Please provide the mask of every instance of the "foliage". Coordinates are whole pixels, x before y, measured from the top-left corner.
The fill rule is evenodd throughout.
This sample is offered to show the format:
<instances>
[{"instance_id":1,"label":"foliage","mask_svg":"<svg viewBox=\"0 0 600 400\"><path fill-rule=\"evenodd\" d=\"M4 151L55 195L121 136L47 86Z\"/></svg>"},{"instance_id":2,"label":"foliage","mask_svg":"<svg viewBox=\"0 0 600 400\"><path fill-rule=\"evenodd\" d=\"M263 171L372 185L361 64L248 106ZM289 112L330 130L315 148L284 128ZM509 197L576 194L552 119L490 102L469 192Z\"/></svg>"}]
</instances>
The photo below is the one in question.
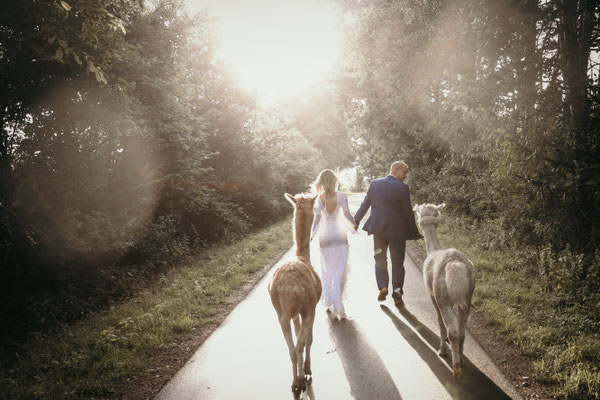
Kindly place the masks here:
<instances>
[{"instance_id":1,"label":"foliage","mask_svg":"<svg viewBox=\"0 0 600 400\"><path fill-rule=\"evenodd\" d=\"M281 222L254 233L232 245L221 244L209 247L202 256L186 260L153 283L152 290L143 291L130 300L114 306L72 325L62 326L55 335L32 338L27 342L0 348L0 398L21 399L63 399L117 398L131 384L131 380L147 373L155 355L168 343L172 343L183 333L202 328L220 318L218 311L227 296L239 289L251 274L262 269L283 251L289 248L292 242L289 217ZM35 308L58 313L65 311L42 304Z\"/></svg>"},{"instance_id":2,"label":"foliage","mask_svg":"<svg viewBox=\"0 0 600 400\"><path fill-rule=\"evenodd\" d=\"M370 178L380 175L392 159L405 159L412 168L412 180L419 183L413 192L420 199L444 199L456 210L471 218L505 217L511 224L506 230L527 243L542 245L550 242L555 249L570 246L592 254L598 246L598 177L599 160L597 103L598 69L591 56L598 43L598 35L591 27L598 18L598 6L588 2L543 2L524 0L507 4L483 0L473 0L468 2L432 1L417 3L395 2L374 2L355 9L357 20L351 28L354 35L349 47L348 72L340 90L346 94L343 105L355 128L360 169ZM579 53L575 65L566 40L571 40ZM581 68L580 59L590 60L591 69ZM579 93L581 83L589 90Z\"/></svg>"},{"instance_id":3,"label":"foliage","mask_svg":"<svg viewBox=\"0 0 600 400\"><path fill-rule=\"evenodd\" d=\"M600 245L600 182L598 176L600 155L598 101L598 32L592 28L598 21L598 5L588 1L551 1L523 0L506 4L489 0L451 1L430 1L420 2L357 2L353 9L357 19L350 27L346 77L340 81L341 103L353 132L359 167L367 178L382 176L391 160L405 159L411 167L412 194L419 201L446 202L452 210L471 220L491 219L501 222L506 243L516 241L541 248L550 245L556 253L568 248L586 255L584 262L590 264Z\"/></svg>"},{"instance_id":4,"label":"foliage","mask_svg":"<svg viewBox=\"0 0 600 400\"><path fill-rule=\"evenodd\" d=\"M557 257L549 247L538 253L534 247L525 247L521 245L508 249L501 239L502 227L495 221L483 221L473 224L466 223L463 218L446 214L442 220L437 234L442 246L459 248L474 262L478 281L473 300L484 312L487 319L534 361L535 379L556 384L558 398L588 399L598 397L600 389L600 350L598 344L600 340L600 276L598 272L599 258L593 260L594 269L586 270L582 255L566 249Z\"/></svg>"},{"instance_id":5,"label":"foliage","mask_svg":"<svg viewBox=\"0 0 600 400\"><path fill-rule=\"evenodd\" d=\"M505 2L486 0L454 1L429 0L418 2L398 1L394 2L366 1L349 2L355 20L349 27L345 78L339 80L340 104L351 127L360 174L370 178L381 176L393 160L405 159L411 168L409 182L415 202L445 202L456 219L454 228L474 227L469 237L489 254L476 261L480 275L480 300L489 308L488 316L503 326L524 351L541 357L540 378L561 382L563 394L581 398L598 395L598 357L578 356L595 350L577 330L597 328L600 285L598 268L600 245L600 142L598 32L599 4L592 1L552 1L524 0ZM552 323L564 324L565 328L552 338ZM581 316L581 320L567 321L570 314ZM469 243L465 241L463 250L468 253ZM538 307L550 316L534 311Z\"/></svg>"},{"instance_id":6,"label":"foliage","mask_svg":"<svg viewBox=\"0 0 600 400\"><path fill-rule=\"evenodd\" d=\"M337 106L337 99L339 94L335 92L335 86L328 85L318 89L314 89L314 93L310 96L301 96L289 100L282 106L286 109L292 110L289 124L303 134L314 147L318 149L325 165L331 168L337 167L342 168L350 167L354 159L351 149L351 143L341 110Z\"/></svg>"},{"instance_id":7,"label":"foliage","mask_svg":"<svg viewBox=\"0 0 600 400\"><path fill-rule=\"evenodd\" d=\"M226 65L216 55L218 43L208 15L187 16L181 0L159 0L143 6L142 2L118 0L103 3L87 0L29 1L3 3L0 19L0 123L0 268L5 279L0 317L5 322L31 310L31 298L53 298L67 288L80 287L81 302L72 306L77 311L105 306L111 298L129 290L119 284L143 265L141 276L166 270L171 264L217 241L232 241L291 212L282 193L305 191L322 166L315 133L320 125L303 128L279 111L257 108L251 96L242 91ZM23 325L0 332L13 337L34 333L35 321L26 320ZM64 322L72 321L71 312Z\"/></svg>"}]
</instances>

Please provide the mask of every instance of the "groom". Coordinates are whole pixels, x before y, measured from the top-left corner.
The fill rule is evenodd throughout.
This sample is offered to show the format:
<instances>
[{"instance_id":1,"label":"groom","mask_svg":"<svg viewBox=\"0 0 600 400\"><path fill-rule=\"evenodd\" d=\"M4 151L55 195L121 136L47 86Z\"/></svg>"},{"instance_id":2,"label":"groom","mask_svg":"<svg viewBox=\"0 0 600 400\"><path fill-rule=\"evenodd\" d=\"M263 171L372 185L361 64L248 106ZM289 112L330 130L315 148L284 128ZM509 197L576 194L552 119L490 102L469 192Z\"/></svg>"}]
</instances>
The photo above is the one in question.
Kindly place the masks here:
<instances>
[{"instance_id":1,"label":"groom","mask_svg":"<svg viewBox=\"0 0 600 400\"><path fill-rule=\"evenodd\" d=\"M388 293L389 277L387 267L387 252L389 246L392 266L392 283L393 291L392 296L397 307L403 305L402 295L405 273L404 264L406 240L419 239L423 237L418 230L415 221L410 200L409 187L404 182L409 170L407 164L402 161L395 161L390 168L390 174L383 178L373 180L370 184L366 195L360 207L354 217L356 224L353 229L357 230L361 220L371 206L371 214L362 229L373 235L374 243L375 272L379 292L378 301L384 301Z\"/></svg>"}]
</instances>

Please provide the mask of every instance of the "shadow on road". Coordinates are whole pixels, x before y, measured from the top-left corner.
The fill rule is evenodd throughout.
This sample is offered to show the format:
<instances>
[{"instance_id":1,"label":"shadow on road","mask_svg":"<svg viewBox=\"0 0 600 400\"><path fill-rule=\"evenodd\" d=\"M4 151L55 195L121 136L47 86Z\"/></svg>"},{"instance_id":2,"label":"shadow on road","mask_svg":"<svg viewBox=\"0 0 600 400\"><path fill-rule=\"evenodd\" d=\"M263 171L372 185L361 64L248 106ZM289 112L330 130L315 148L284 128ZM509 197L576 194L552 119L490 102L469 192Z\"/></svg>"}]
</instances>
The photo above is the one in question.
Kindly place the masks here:
<instances>
[{"instance_id":1,"label":"shadow on road","mask_svg":"<svg viewBox=\"0 0 600 400\"><path fill-rule=\"evenodd\" d=\"M385 365L371 346L365 336L354 322L346 319L338 320L332 319L330 325L330 331L335 343L336 350L341 360L354 399L359 400L385 399L390 400L401 400L401 396Z\"/></svg>"},{"instance_id":2,"label":"shadow on road","mask_svg":"<svg viewBox=\"0 0 600 400\"><path fill-rule=\"evenodd\" d=\"M418 335L385 305L381 305L382 310L387 314L399 332L429 366L436 376L446 389L452 398L464 400L473 399L483 399L490 400L511 399L508 395L465 357L463 356L464 365L463 367L464 377L463 381L456 381L451 371L451 358L440 358L434 350L439 347L439 337L423 324L403 306L399 310L400 314L410 323Z\"/></svg>"}]
</instances>

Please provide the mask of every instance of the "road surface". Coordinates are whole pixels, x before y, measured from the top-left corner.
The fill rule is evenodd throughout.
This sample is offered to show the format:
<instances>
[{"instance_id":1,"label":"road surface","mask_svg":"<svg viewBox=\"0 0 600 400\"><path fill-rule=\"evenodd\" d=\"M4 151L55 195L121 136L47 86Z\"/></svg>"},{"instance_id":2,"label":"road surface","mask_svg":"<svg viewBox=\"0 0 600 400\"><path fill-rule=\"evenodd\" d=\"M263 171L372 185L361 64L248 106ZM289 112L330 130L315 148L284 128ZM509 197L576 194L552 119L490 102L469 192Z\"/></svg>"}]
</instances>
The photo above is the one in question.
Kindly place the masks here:
<instances>
[{"instance_id":1,"label":"road surface","mask_svg":"<svg viewBox=\"0 0 600 400\"><path fill-rule=\"evenodd\" d=\"M384 303L377 302L378 292L375 281L372 238L363 231L356 235L349 235L350 249L350 273L347 288L346 309L349 319L340 321L331 318L320 303L317 307L312 354L313 383L301 398L326 400L339 399L388 400L411 399L521 399L517 391L503 375L473 337L467 332L464 348L466 359L463 382L456 381L452 374L449 358L440 358L437 354L439 331L436 314L423 284L421 271L408 256L405 261L406 273L404 292L405 306L397 310L390 295ZM277 400L294 398L291 390L292 370L287 348L268 294L267 285L273 271L279 264L291 260L294 254L292 248L231 313L168 384L156 395L156 400L215 400L244 399ZM320 272L317 240L311 244L311 255L314 267ZM351 212L356 211L362 199L362 195L351 195L349 199Z\"/></svg>"}]
</instances>

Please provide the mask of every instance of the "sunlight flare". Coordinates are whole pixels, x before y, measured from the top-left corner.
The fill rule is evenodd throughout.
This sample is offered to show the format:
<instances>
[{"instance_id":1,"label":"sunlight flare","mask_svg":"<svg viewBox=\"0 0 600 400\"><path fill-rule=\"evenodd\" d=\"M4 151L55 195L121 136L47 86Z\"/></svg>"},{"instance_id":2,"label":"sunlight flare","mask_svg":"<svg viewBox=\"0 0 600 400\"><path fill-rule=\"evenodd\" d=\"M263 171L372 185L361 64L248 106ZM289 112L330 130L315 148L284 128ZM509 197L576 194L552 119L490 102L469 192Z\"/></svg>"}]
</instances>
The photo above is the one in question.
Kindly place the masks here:
<instances>
[{"instance_id":1,"label":"sunlight flare","mask_svg":"<svg viewBox=\"0 0 600 400\"><path fill-rule=\"evenodd\" d=\"M230 64L240 81L242 87L264 98L273 100L288 97L303 92L327 79L338 59L341 33L341 12L333 2L322 0L266 0L249 2L205 0L186 0L191 14L204 10L216 19L216 29L222 45L219 55Z\"/></svg>"}]
</instances>

